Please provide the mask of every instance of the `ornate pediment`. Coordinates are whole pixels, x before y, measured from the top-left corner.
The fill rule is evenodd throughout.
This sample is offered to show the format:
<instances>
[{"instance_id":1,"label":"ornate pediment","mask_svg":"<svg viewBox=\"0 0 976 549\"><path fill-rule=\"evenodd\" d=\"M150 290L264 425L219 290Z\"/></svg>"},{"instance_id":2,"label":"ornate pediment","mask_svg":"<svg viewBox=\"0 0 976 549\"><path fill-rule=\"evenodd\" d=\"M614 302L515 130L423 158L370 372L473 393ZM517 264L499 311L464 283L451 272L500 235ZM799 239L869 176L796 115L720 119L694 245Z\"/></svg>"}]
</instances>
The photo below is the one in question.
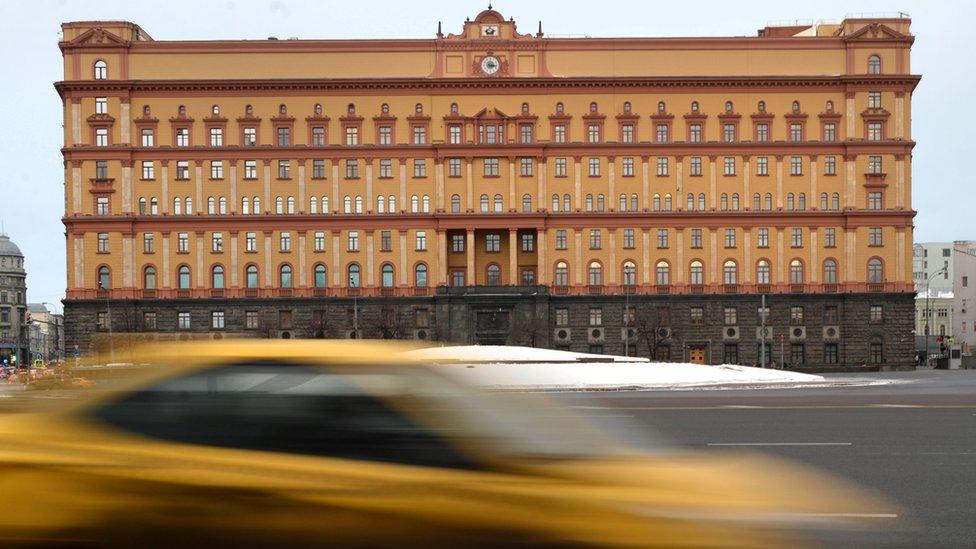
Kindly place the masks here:
<instances>
[{"instance_id":1,"label":"ornate pediment","mask_svg":"<svg viewBox=\"0 0 976 549\"><path fill-rule=\"evenodd\" d=\"M876 22L868 24L849 35L843 39L848 42L857 41L911 41L912 37L899 32L881 23Z\"/></svg>"},{"instance_id":2,"label":"ornate pediment","mask_svg":"<svg viewBox=\"0 0 976 549\"><path fill-rule=\"evenodd\" d=\"M130 43L113 33L101 28L93 28L65 43L72 47L97 47L101 48L108 47L128 47Z\"/></svg>"}]
</instances>

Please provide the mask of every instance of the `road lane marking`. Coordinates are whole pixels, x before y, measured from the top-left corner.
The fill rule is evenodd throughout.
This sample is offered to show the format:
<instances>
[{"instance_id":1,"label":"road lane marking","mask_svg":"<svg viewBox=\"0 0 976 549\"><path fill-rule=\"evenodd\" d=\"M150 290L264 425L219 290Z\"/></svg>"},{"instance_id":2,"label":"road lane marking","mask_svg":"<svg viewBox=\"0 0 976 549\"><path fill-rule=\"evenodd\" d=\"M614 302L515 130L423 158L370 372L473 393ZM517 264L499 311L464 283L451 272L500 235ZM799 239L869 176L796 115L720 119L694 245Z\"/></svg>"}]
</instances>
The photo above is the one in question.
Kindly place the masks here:
<instances>
[{"instance_id":1,"label":"road lane marking","mask_svg":"<svg viewBox=\"0 0 976 549\"><path fill-rule=\"evenodd\" d=\"M636 411L659 410L748 410L757 409L780 410L836 409L904 408L909 409L976 409L976 404L952 405L906 405L902 406L890 405L858 405L776 405L772 406L758 405L723 405L701 406L587 406L571 405L570 408L600 410L627 410Z\"/></svg>"},{"instance_id":2,"label":"road lane marking","mask_svg":"<svg viewBox=\"0 0 976 549\"><path fill-rule=\"evenodd\" d=\"M870 404L866 407L879 408L923 408L923 405L909 404Z\"/></svg>"},{"instance_id":3,"label":"road lane marking","mask_svg":"<svg viewBox=\"0 0 976 549\"><path fill-rule=\"evenodd\" d=\"M852 442L730 442L724 443L716 442L714 443L707 443L707 446L851 446Z\"/></svg>"}]
</instances>

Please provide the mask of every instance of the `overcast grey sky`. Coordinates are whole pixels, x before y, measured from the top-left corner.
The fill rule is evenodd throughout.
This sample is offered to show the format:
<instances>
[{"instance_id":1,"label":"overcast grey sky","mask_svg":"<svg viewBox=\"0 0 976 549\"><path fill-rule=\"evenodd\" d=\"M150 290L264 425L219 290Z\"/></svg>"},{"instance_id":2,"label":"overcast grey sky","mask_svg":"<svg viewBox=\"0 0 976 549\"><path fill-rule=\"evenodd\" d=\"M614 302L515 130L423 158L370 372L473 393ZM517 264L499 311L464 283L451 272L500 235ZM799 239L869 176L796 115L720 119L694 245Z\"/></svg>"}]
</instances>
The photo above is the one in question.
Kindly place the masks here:
<instances>
[{"instance_id":1,"label":"overcast grey sky","mask_svg":"<svg viewBox=\"0 0 976 549\"><path fill-rule=\"evenodd\" d=\"M484 9L488 2L415 0L403 1L262 0L166 1L128 0L0 0L0 51L3 55L0 117L7 129L0 132L0 215L6 231L26 255L29 300L55 302L63 297L65 282L65 254L63 212L61 102L52 85L63 74L57 41L60 22L76 20L120 19L139 23L154 39L262 39L269 36L311 38L433 38L439 19L447 32L458 32L464 19ZM921 241L976 239L976 217L972 167L976 151L969 126L976 92L976 64L971 39L976 3L972 0L941 1L923 0L820 0L816 2L787 2L767 0L657 2L616 0L595 2L498 0L493 6L507 17L514 17L523 32L533 31L540 19L547 34L606 36L715 36L752 35L768 22L797 19L840 20L850 13L906 11L913 17L913 72L924 75L913 102L913 133L918 144L914 152L913 203L917 211L915 239Z\"/></svg>"}]
</instances>

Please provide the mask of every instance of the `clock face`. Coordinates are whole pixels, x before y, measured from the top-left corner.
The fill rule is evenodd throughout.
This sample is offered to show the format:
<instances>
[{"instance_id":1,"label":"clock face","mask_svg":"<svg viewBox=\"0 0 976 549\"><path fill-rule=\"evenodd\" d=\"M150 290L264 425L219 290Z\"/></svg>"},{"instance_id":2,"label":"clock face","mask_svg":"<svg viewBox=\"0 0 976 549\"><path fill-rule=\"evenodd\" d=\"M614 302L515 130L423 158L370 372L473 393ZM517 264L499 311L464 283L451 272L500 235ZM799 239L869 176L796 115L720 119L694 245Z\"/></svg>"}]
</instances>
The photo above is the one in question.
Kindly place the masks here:
<instances>
[{"instance_id":1,"label":"clock face","mask_svg":"<svg viewBox=\"0 0 976 549\"><path fill-rule=\"evenodd\" d=\"M481 62L481 67L484 73L488 75L494 74L499 70L500 66L500 62L496 57L492 56L488 56L483 58Z\"/></svg>"},{"instance_id":2,"label":"clock face","mask_svg":"<svg viewBox=\"0 0 976 549\"><path fill-rule=\"evenodd\" d=\"M486 25L482 27L482 36L498 36L498 27L495 25Z\"/></svg>"}]
</instances>

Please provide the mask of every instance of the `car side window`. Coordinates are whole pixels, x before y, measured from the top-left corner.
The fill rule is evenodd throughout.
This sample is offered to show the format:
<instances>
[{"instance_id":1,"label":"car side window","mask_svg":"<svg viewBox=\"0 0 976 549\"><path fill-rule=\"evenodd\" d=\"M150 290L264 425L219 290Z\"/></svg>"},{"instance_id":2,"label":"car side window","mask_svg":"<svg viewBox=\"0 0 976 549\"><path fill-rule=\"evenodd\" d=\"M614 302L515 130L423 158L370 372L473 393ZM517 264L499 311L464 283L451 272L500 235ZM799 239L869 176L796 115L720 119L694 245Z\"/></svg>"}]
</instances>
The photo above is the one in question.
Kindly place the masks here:
<instances>
[{"instance_id":1,"label":"car side window","mask_svg":"<svg viewBox=\"0 0 976 549\"><path fill-rule=\"evenodd\" d=\"M397 411L376 395L399 390L398 374L365 371L354 375L335 373L296 364L261 362L218 367L163 381L125 396L96 410L94 414L97 419L119 428L147 436L182 443L437 467L472 469L476 466L448 445L439 434Z\"/></svg>"}]
</instances>

